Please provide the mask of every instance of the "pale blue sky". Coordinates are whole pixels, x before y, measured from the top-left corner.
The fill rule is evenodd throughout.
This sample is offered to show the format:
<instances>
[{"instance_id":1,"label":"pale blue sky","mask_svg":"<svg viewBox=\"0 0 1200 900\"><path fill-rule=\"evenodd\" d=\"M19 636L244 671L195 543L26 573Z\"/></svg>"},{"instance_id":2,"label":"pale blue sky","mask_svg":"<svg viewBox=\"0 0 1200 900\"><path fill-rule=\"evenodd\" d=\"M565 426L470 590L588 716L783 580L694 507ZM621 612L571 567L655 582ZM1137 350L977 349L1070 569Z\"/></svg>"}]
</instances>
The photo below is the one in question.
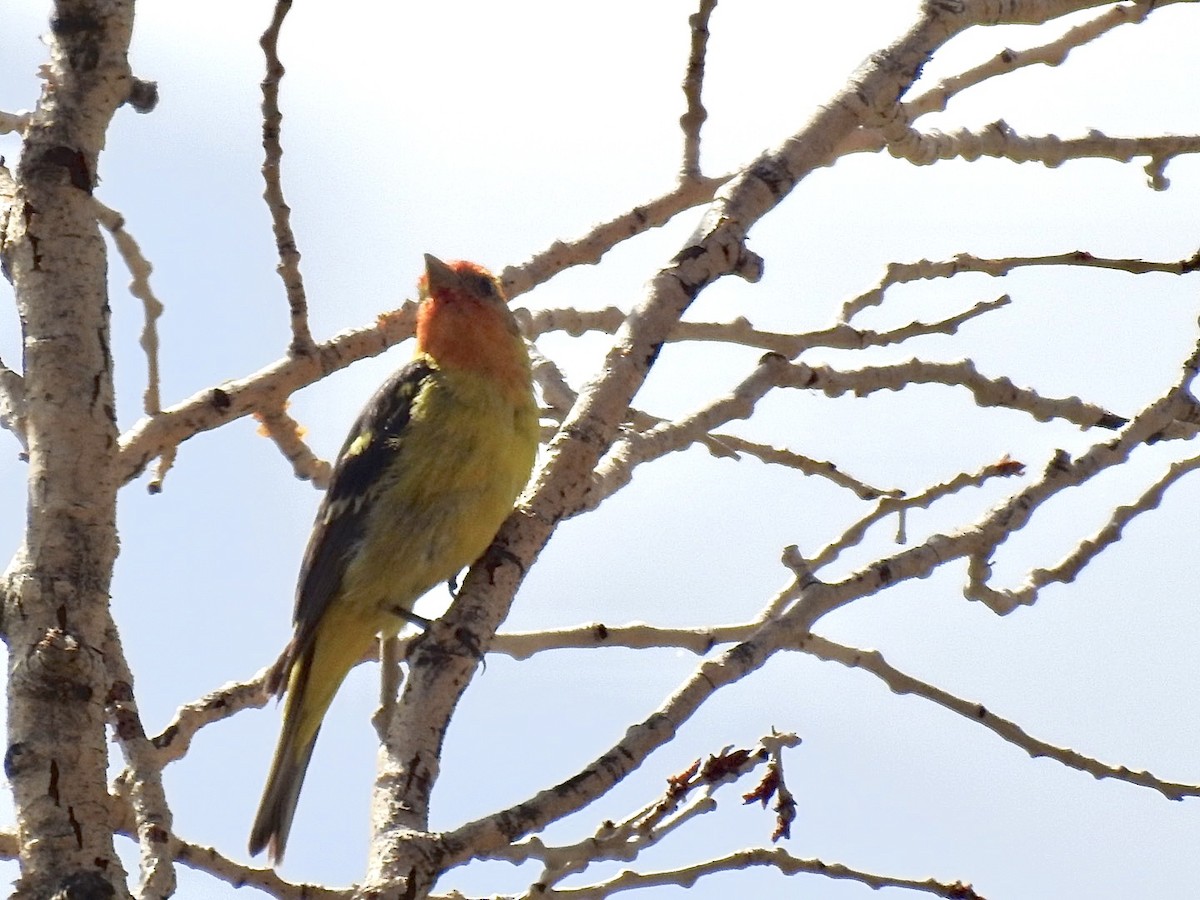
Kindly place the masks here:
<instances>
[{"instance_id":1,"label":"pale blue sky","mask_svg":"<svg viewBox=\"0 0 1200 900\"><path fill-rule=\"evenodd\" d=\"M284 183L293 212L317 339L366 323L411 295L423 252L475 259L498 270L669 189L678 165L688 2L616 0L601 7L543 3L296 4L283 33ZM787 756L789 782L800 803L789 851L890 875L970 881L989 898L1186 896L1199 881L1200 806L1034 761L993 735L922 701L894 696L869 676L804 657L775 659L761 674L723 693L594 811L549 833L571 841L655 798L667 776L728 744L749 746L772 727L799 732L805 743ZM1175 781L1200 781L1194 510L1200 489L1192 478L1070 586L1047 590L1038 606L1001 619L961 597L961 566L838 612L819 626L827 637L883 651L894 664L1016 721L1039 738ZM132 52L137 75L159 81L161 104L149 117L119 110L102 163L99 198L122 212L155 268L153 284L167 307L161 326L164 404L270 364L287 347L287 320L259 178L259 33L271 14L267 3L144 0ZM816 173L750 235L767 268L760 286L726 280L704 294L688 317L699 322L745 315L762 328L793 331L832 324L846 298L873 286L890 260L1073 251L1174 260L1195 251L1200 160L1172 162L1170 192L1150 192L1139 162L1079 161L1054 170L991 160L916 168L886 156L851 159ZM245 420L185 443L159 497L135 482L120 495L121 548L113 599L147 727L157 732L181 704L271 662L288 637L295 573L319 496ZM746 621L788 579L778 554L790 542L815 551L866 509L826 483L693 451L652 464L596 513L564 524L525 583L508 626L515 629L640 620L671 626ZM893 351L805 356L857 369L868 362L973 357L984 372L1132 414L1170 383L1196 334L1196 283L1162 276L1034 271L905 288L860 323L871 328L937 318L1008 291L1015 304L949 338L933 337ZM435 827L453 827L570 776L660 704L698 662L686 653L613 651L489 660L453 723L433 814ZM801 5L742 0L720 4L713 18L703 165L715 175L797 130L866 55L898 36L917 4L880 0ZM914 490L1010 454L1038 472L1056 447L1077 453L1105 436L975 406L965 392L929 387L859 400L781 393L732 430L826 459L870 482ZM1181 88L1200 83L1195 10L1181 4L1083 50L1061 69L1039 67L979 89L924 126L981 126L1002 117L1021 132L1196 133L1200 122ZM307 778L283 874L343 886L362 875L374 754L375 667L360 667L331 710ZM274 706L207 728L166 778L179 835L240 859L279 723ZM1144 449L1131 467L1056 503L997 554L999 582L1016 587L1030 566L1049 565L1102 522L1105 504L1129 502L1187 447ZM520 306L629 307L698 221L694 212L520 298ZM636 403L659 416L683 413L745 377L758 352L669 346ZM292 399L315 451L330 458L365 397L409 352L403 347L345 370ZM769 841L771 816L737 804L740 785L722 791L723 808L647 853L643 868L665 868ZM0 7L0 110L33 106L46 4L17 0ZM139 306L114 260L112 306L120 425L136 422L144 379ZM701 882L688 897L875 897L863 886L758 871ZM1029 27L968 34L927 66L929 81L1041 39ZM964 524L1005 495L999 484L909 517L910 538ZM16 442L0 433L0 486L12 515L0 518L0 549L18 545L24 489ZM446 880L470 894L523 890L536 874L494 862ZM593 372L604 342L553 337L542 343L578 386ZM181 867L179 897L227 898L241 893ZM891 550L889 523L829 578ZM1 304L0 359L19 363L16 316ZM18 144L2 135L0 152L15 163Z\"/></svg>"}]
</instances>

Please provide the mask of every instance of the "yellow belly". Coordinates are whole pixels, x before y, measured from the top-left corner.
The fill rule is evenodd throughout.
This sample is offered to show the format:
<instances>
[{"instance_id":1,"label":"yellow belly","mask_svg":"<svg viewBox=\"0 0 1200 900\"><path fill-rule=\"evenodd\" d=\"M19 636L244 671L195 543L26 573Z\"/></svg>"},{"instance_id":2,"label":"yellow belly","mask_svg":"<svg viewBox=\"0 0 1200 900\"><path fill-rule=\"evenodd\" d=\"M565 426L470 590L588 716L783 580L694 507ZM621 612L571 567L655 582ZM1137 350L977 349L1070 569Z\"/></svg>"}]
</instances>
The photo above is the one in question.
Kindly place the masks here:
<instances>
[{"instance_id":1,"label":"yellow belly","mask_svg":"<svg viewBox=\"0 0 1200 900\"><path fill-rule=\"evenodd\" d=\"M404 623L391 609L409 610L419 597L475 561L487 548L529 477L538 443L537 413L532 401L514 402L487 381L463 372L437 371L415 402L399 445L400 463L385 476L375 512L387 511L385 515L374 515L345 573L341 594L361 617L377 616L378 631L392 634Z\"/></svg>"}]
</instances>

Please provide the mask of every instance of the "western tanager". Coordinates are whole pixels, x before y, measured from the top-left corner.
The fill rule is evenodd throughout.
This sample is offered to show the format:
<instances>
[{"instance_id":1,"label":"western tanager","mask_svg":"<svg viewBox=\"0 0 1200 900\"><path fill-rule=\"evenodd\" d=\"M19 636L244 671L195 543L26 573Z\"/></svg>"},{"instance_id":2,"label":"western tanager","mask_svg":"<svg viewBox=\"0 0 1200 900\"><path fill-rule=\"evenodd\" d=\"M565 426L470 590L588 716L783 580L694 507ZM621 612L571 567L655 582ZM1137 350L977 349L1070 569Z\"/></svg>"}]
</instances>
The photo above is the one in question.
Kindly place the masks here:
<instances>
[{"instance_id":1,"label":"western tanager","mask_svg":"<svg viewBox=\"0 0 1200 900\"><path fill-rule=\"evenodd\" d=\"M421 621L411 611L417 599L476 560L489 545L529 476L538 446L538 415L532 392L530 360L523 340L497 280L484 268L468 262L444 262L426 254L426 271L420 281L415 356L377 391L351 429L337 460L301 566L294 613L294 636L268 678L269 689L286 693L281 734L248 846L253 855L267 847L273 863L282 858L300 790L323 717L348 671L365 655L378 635L394 636L406 621Z\"/></svg>"}]
</instances>

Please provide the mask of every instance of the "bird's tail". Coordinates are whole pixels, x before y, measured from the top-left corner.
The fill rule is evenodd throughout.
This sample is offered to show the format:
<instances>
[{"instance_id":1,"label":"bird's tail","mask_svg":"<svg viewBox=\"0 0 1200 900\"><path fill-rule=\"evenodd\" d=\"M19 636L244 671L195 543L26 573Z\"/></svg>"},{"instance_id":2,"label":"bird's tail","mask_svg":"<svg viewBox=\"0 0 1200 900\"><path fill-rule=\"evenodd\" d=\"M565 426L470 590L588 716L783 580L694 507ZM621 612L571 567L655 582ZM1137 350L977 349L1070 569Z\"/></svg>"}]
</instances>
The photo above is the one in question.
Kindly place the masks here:
<instances>
[{"instance_id":1,"label":"bird's tail","mask_svg":"<svg viewBox=\"0 0 1200 900\"><path fill-rule=\"evenodd\" d=\"M326 610L313 637L299 645L294 639L268 676L267 685L270 690L286 689L281 734L249 841L251 855L267 848L273 865L282 859L300 791L322 721L339 687L352 667L361 660L374 642L381 623L363 616L361 609L342 603Z\"/></svg>"},{"instance_id":2,"label":"bird's tail","mask_svg":"<svg viewBox=\"0 0 1200 900\"><path fill-rule=\"evenodd\" d=\"M313 752L324 708L315 716L316 724L312 727L313 710L307 697L312 651L292 661L290 651L285 653L267 682L287 680L282 730L249 840L249 850L252 856L267 848L272 865L282 860L305 774Z\"/></svg>"}]
</instances>

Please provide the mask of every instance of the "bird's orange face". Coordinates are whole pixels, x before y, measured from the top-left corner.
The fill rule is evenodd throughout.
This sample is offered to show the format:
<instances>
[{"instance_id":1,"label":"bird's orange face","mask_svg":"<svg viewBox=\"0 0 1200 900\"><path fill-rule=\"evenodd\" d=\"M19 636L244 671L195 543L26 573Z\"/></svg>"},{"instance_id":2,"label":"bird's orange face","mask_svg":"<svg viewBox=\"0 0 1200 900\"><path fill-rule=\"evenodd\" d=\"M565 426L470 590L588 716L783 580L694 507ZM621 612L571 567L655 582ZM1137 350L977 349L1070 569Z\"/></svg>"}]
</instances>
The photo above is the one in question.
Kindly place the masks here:
<instances>
[{"instance_id":1,"label":"bird's orange face","mask_svg":"<svg viewBox=\"0 0 1200 900\"><path fill-rule=\"evenodd\" d=\"M498 282L488 270L477 264L465 261L443 262L426 254L426 271L417 284L421 300L417 316L417 353L429 353L441 365L473 371L497 379L502 383L528 384L528 361L518 327Z\"/></svg>"}]
</instances>

